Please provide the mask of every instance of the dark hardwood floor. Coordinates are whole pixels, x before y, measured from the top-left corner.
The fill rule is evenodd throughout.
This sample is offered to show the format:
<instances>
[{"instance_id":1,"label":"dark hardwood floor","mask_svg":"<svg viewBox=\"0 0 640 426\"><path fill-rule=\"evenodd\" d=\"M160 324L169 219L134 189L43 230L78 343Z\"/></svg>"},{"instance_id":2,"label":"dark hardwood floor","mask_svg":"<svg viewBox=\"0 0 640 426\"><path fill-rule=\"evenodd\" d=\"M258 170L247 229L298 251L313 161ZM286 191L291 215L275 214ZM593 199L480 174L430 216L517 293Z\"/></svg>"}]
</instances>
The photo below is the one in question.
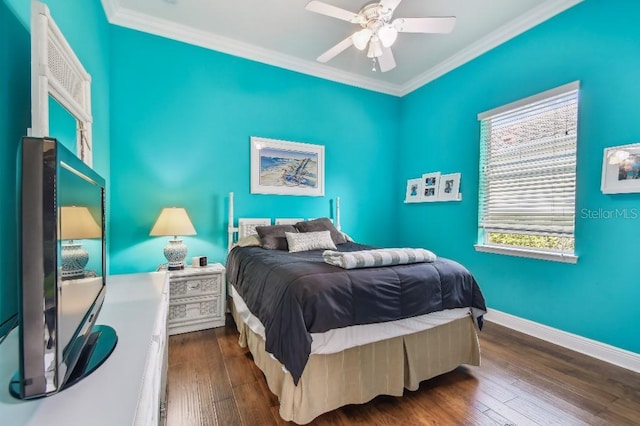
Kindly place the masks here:
<instances>
[{"instance_id":1,"label":"dark hardwood floor","mask_svg":"<svg viewBox=\"0 0 640 426\"><path fill-rule=\"evenodd\" d=\"M402 398L381 396L366 404L347 406L318 417L312 424L325 425L547 425L640 425L640 375L491 323L486 321L481 337L482 366L478 367L460 367L449 373L422 383L418 391L406 391ZM228 315L226 327L172 336L169 340L168 403L167 426L214 425L270 425L287 424L278 416L278 400L269 390L261 371L255 366L249 353L237 345L238 334L232 320Z\"/></svg>"}]
</instances>

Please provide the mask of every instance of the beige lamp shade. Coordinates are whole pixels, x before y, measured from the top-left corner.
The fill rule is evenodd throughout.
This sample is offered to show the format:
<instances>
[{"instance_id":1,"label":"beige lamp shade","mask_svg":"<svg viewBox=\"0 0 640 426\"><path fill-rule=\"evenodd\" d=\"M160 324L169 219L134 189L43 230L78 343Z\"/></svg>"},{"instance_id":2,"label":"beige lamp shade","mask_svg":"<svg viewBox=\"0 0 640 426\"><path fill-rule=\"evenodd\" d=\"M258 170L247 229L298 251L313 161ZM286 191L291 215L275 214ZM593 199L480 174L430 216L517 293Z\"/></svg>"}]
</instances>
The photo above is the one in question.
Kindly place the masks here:
<instances>
[{"instance_id":1,"label":"beige lamp shade","mask_svg":"<svg viewBox=\"0 0 640 426\"><path fill-rule=\"evenodd\" d=\"M150 236L163 236L196 235L196 231L185 209L183 208L171 207L173 208L163 208L150 233Z\"/></svg>"},{"instance_id":2,"label":"beige lamp shade","mask_svg":"<svg viewBox=\"0 0 640 426\"><path fill-rule=\"evenodd\" d=\"M60 239L65 240L100 238L102 237L102 230L93 217L87 207L79 206L62 206L60 212Z\"/></svg>"}]
</instances>

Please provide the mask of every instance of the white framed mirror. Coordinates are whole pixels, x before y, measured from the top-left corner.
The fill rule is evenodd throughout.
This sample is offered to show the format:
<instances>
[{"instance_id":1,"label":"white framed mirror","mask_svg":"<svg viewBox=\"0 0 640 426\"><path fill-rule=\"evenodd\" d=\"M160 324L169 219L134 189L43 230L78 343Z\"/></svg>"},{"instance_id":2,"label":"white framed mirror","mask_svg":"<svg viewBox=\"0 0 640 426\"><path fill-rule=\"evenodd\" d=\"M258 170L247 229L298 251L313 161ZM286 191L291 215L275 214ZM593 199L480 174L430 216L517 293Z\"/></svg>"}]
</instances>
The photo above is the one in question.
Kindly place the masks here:
<instances>
[{"instance_id":1,"label":"white framed mirror","mask_svg":"<svg viewBox=\"0 0 640 426\"><path fill-rule=\"evenodd\" d=\"M46 4L36 1L31 1L31 51L32 119L30 135L35 137L56 136L50 133L50 97L75 118L76 126L76 138L77 156L91 167L93 162L92 139L91 88L91 77L86 71L55 23Z\"/></svg>"}]
</instances>

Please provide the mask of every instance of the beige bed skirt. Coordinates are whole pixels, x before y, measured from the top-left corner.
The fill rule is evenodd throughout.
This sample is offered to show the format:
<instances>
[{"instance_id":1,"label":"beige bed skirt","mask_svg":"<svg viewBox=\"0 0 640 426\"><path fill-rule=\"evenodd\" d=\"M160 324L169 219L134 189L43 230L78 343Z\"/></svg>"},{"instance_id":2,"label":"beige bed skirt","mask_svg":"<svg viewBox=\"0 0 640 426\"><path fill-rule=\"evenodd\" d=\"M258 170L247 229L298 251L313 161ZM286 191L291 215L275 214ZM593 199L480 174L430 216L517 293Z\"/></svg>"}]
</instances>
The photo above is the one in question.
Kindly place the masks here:
<instances>
[{"instance_id":1,"label":"beige bed skirt","mask_svg":"<svg viewBox=\"0 0 640 426\"><path fill-rule=\"evenodd\" d=\"M471 315L424 331L351 348L335 354L311 355L297 387L293 383L292 376L284 370L282 364L266 352L264 340L247 327L233 308L233 316L240 334L239 345L250 349L256 364L264 373L270 390L280 399L280 416L285 420L305 425L321 414L348 404L366 403L378 395L402 396L404 388L417 391L420 382L452 370L462 364L479 365L480 356L478 339Z\"/></svg>"}]
</instances>

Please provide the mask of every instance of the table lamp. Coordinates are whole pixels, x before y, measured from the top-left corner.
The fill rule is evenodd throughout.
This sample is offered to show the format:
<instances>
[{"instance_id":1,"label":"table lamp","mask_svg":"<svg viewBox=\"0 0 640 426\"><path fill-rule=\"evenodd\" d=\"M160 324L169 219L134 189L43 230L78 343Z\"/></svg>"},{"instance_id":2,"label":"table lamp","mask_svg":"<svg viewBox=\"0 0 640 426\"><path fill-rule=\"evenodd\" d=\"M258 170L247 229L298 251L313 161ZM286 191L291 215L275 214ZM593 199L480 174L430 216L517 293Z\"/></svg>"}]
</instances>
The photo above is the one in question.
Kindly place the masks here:
<instances>
[{"instance_id":1,"label":"table lamp","mask_svg":"<svg viewBox=\"0 0 640 426\"><path fill-rule=\"evenodd\" d=\"M163 208L150 233L150 236L174 236L164 248L164 254L168 262L168 270L177 270L184 269L184 260L187 254L187 247L182 240L177 238L178 235L196 235L196 232L188 215L184 208L171 207L173 208Z\"/></svg>"},{"instance_id":2,"label":"table lamp","mask_svg":"<svg viewBox=\"0 0 640 426\"><path fill-rule=\"evenodd\" d=\"M84 277L85 269L89 259L89 255L87 251L82 248L82 244L73 242L73 240L89 239L94 238L102 238L102 229L95 220L87 207L81 206L62 206L60 210L60 219L59 223L60 227L60 240L69 240L69 243L63 243L61 249L62 271L62 278L67 279L77 277Z\"/></svg>"}]
</instances>

